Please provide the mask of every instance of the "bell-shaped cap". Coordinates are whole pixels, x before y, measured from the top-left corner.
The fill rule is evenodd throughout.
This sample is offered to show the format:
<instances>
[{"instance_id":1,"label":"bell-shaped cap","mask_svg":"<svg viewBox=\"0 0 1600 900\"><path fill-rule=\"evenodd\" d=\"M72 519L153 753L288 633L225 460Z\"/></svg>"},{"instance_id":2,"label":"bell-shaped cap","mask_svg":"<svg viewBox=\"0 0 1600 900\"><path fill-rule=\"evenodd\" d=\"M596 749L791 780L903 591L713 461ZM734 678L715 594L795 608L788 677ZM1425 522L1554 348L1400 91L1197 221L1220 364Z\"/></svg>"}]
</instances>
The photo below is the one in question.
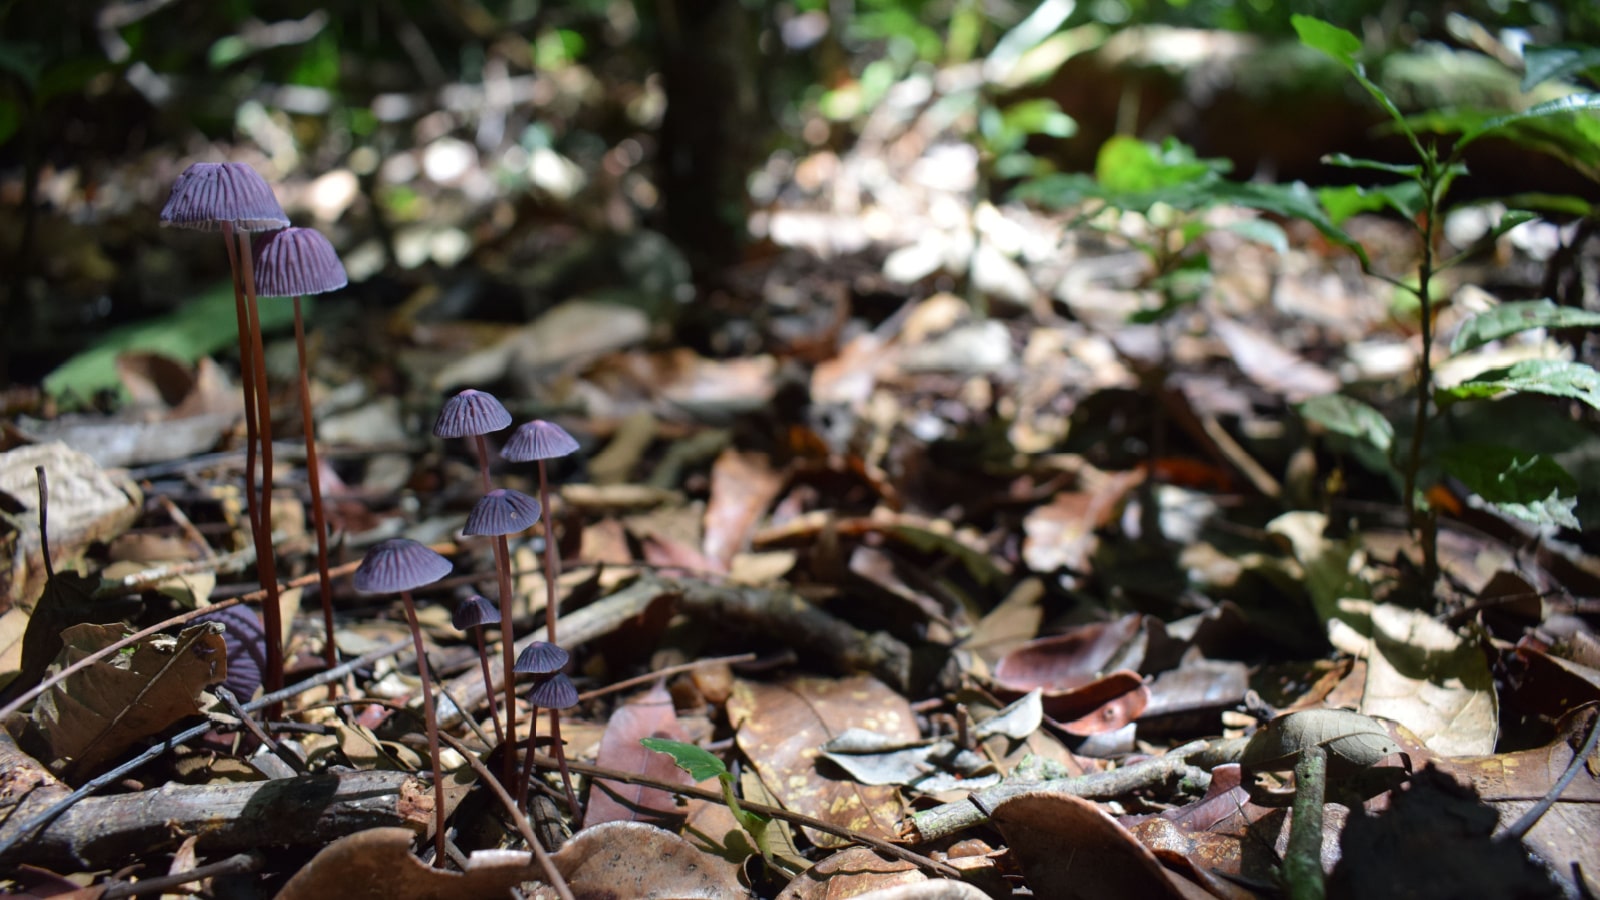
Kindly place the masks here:
<instances>
[{"instance_id":1,"label":"bell-shaped cap","mask_svg":"<svg viewBox=\"0 0 1600 900\"><path fill-rule=\"evenodd\" d=\"M519 427L501 450L501 457L513 462L525 462L564 457L576 452L579 448L577 441L561 426L542 420L533 420Z\"/></svg>"},{"instance_id":2,"label":"bell-shaped cap","mask_svg":"<svg viewBox=\"0 0 1600 900\"><path fill-rule=\"evenodd\" d=\"M569 653L558 645L543 641L535 641L521 650L513 666L513 672L524 674L546 675L558 672L566 665L570 658Z\"/></svg>"},{"instance_id":3,"label":"bell-shaped cap","mask_svg":"<svg viewBox=\"0 0 1600 900\"><path fill-rule=\"evenodd\" d=\"M263 297L299 296L324 293L344 288L348 282L347 274L334 248L320 232L310 228L289 227L263 235L254 246L254 269L257 295Z\"/></svg>"},{"instance_id":4,"label":"bell-shaped cap","mask_svg":"<svg viewBox=\"0 0 1600 900\"><path fill-rule=\"evenodd\" d=\"M504 429L511 424L512 417L502 404L490 393L467 388L446 401L433 427L434 436L445 438L454 438L487 434Z\"/></svg>"},{"instance_id":5,"label":"bell-shaped cap","mask_svg":"<svg viewBox=\"0 0 1600 900\"><path fill-rule=\"evenodd\" d=\"M489 491L477 503L469 514L462 532L467 535L509 535L525 530L540 519L541 507L538 501L532 497L514 490L501 488Z\"/></svg>"},{"instance_id":6,"label":"bell-shaped cap","mask_svg":"<svg viewBox=\"0 0 1600 900\"><path fill-rule=\"evenodd\" d=\"M456 608L452 618L452 624L456 629L464 631L471 628L497 624L501 622L499 610L494 603L487 598L480 595L474 594Z\"/></svg>"},{"instance_id":7,"label":"bell-shaped cap","mask_svg":"<svg viewBox=\"0 0 1600 900\"><path fill-rule=\"evenodd\" d=\"M183 172L175 182L168 200L161 213L161 223L166 226L212 231L219 230L224 223L230 223L239 230L252 232L277 230L288 227L289 221L267 182L250 165L243 163L195 163Z\"/></svg>"},{"instance_id":8,"label":"bell-shaped cap","mask_svg":"<svg viewBox=\"0 0 1600 900\"><path fill-rule=\"evenodd\" d=\"M528 698L529 706L550 709L566 709L578 704L578 694L569 677L563 673L558 672L534 684L529 693Z\"/></svg>"},{"instance_id":9,"label":"bell-shaped cap","mask_svg":"<svg viewBox=\"0 0 1600 900\"><path fill-rule=\"evenodd\" d=\"M353 584L356 590L366 593L392 593L412 590L440 580L450 573L453 567L449 560L419 542L403 537L383 541L369 548L353 576Z\"/></svg>"},{"instance_id":10,"label":"bell-shaped cap","mask_svg":"<svg viewBox=\"0 0 1600 900\"><path fill-rule=\"evenodd\" d=\"M263 682L262 674L266 668L266 637L261 621L253 610L244 606L234 606L202 614L194 619L193 623L218 622L224 627L224 639L226 648L227 674L223 683L241 701L248 701Z\"/></svg>"}]
</instances>

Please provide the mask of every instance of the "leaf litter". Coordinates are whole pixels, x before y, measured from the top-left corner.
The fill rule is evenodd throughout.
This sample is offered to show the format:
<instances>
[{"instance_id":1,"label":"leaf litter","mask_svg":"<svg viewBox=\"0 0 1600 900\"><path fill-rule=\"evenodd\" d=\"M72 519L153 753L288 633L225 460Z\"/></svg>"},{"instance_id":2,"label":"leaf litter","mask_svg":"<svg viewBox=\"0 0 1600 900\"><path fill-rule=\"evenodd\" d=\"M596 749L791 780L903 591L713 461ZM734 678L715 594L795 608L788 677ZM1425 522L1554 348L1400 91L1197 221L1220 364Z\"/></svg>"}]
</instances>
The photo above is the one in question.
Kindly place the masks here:
<instances>
[{"instance_id":1,"label":"leaf litter","mask_svg":"<svg viewBox=\"0 0 1600 900\"><path fill-rule=\"evenodd\" d=\"M1217 238L1213 294L1153 325L1128 323L1154 299L1130 242L942 188L899 189L880 172L888 141L926 137L889 103L879 137L831 160L868 208L773 210L771 255L753 255L704 308L660 313L661 291L614 284L604 300L572 296L505 328L488 290L420 291L401 309L364 308L330 328L316 378L335 530L349 554L400 534L436 545L461 574L420 594L447 749L449 861L428 858L434 820L415 660L395 652L399 607L336 582L336 634L288 591L291 730L263 728L258 707L228 707L206 690L257 659L249 620L135 639L18 703L34 684L143 628L230 597L260 603L238 554L248 549L231 392L204 343L82 360L67 384L121 388L146 407L140 420L15 418L0 462L7 732L0 749L0 860L128 884L251 848L237 871L261 873L278 896L496 897L560 895L520 834L527 823L579 897L1271 897L1293 827L1297 766L1314 750L1328 759L1319 859L1335 895L1568 894L1597 888L1600 763L1593 746L1600 673L1594 618L1600 571L1565 485L1547 505L1516 511L1441 501L1441 595L1415 592L1422 552L1401 522L1381 456L1402 440L1380 411L1418 351L1377 290L1340 279L1325 247L1288 228L1277 261ZM496 765L475 645L442 624L468 594L497 590L489 543L460 534L475 495L472 457L416 428L452 389L504 388L516 407L559 418L586 448L581 459L553 465L552 522L511 537L518 650L543 626L547 543L566 564L556 588L580 701L561 726L587 808L564 810L543 729L526 824L497 805L468 755ZM1591 327L1589 316L1505 302L1430 349L1461 354L1450 397L1493 396L1550 382L1546 347L1498 346L1522 322ZM722 760L742 804L766 819L770 860L709 779L699 789L641 737L693 743ZM312 585L299 460L290 457L271 525L294 584ZM61 486L49 512L59 583L44 578L31 472L38 464ZM1520 457L1469 485L1432 479L1463 500L1539 469ZM996 304L988 317L940 286L963 266ZM129 583L105 548L123 537L145 570ZM861 222L888 214L896 232L864 253ZM484 256L482 277L504 288L518 259ZM330 637L352 665L315 684ZM103 450L87 457L46 440L63 432ZM1561 434L1577 455L1594 452L1593 428ZM504 487L536 491L533 472L508 467ZM1500 399L1499 414L1520 425L1525 407ZM202 809L228 810L229 828L207 825ZM528 708L517 708L513 736L528 737ZM172 586L197 570L216 581Z\"/></svg>"}]
</instances>

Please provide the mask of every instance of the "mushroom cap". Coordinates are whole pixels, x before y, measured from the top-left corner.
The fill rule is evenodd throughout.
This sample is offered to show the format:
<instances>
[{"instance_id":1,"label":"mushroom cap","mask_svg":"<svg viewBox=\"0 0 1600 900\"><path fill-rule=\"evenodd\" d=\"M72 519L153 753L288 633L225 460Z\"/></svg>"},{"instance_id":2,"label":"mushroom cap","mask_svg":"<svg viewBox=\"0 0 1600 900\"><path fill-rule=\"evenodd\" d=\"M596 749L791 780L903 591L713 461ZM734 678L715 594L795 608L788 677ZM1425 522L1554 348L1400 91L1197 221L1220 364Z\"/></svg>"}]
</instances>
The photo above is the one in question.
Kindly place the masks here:
<instances>
[{"instance_id":1,"label":"mushroom cap","mask_svg":"<svg viewBox=\"0 0 1600 900\"><path fill-rule=\"evenodd\" d=\"M456 608L452 618L452 624L456 629L464 631L471 628L497 624L501 622L499 610L493 602L481 595L473 594Z\"/></svg>"},{"instance_id":2,"label":"mushroom cap","mask_svg":"<svg viewBox=\"0 0 1600 900\"><path fill-rule=\"evenodd\" d=\"M254 269L257 295L263 297L298 296L325 293L345 287L348 282L347 274L334 248L320 232L310 228L289 227L263 235L254 247Z\"/></svg>"},{"instance_id":3,"label":"mushroom cap","mask_svg":"<svg viewBox=\"0 0 1600 900\"><path fill-rule=\"evenodd\" d=\"M448 399L442 408L433 428L434 435L443 438L454 438L487 434L504 429L511 424L512 416L492 394L468 388Z\"/></svg>"},{"instance_id":4,"label":"mushroom cap","mask_svg":"<svg viewBox=\"0 0 1600 900\"><path fill-rule=\"evenodd\" d=\"M570 659L569 653L558 645L543 641L534 641L519 653L512 670L517 673L543 675L559 672Z\"/></svg>"},{"instance_id":5,"label":"mushroom cap","mask_svg":"<svg viewBox=\"0 0 1600 900\"><path fill-rule=\"evenodd\" d=\"M529 706L551 709L566 709L578 704L578 694L569 677L563 673L558 672L533 685L528 696Z\"/></svg>"},{"instance_id":6,"label":"mushroom cap","mask_svg":"<svg viewBox=\"0 0 1600 900\"><path fill-rule=\"evenodd\" d=\"M532 497L511 489L498 488L488 492L480 499L469 514L462 532L467 535L507 535L522 531L538 521L541 514L541 504Z\"/></svg>"},{"instance_id":7,"label":"mushroom cap","mask_svg":"<svg viewBox=\"0 0 1600 900\"><path fill-rule=\"evenodd\" d=\"M411 590L437 581L449 574L453 567L449 560L419 542L403 537L383 541L369 548L353 576L353 584L356 590L366 593L391 593Z\"/></svg>"},{"instance_id":8,"label":"mushroom cap","mask_svg":"<svg viewBox=\"0 0 1600 900\"><path fill-rule=\"evenodd\" d=\"M244 606L233 606L205 613L193 620L194 624L209 622L220 623L224 628L224 639L226 648L227 674L222 683L241 701L248 701L263 682L262 672L266 669L266 639L261 620L253 610Z\"/></svg>"},{"instance_id":9,"label":"mushroom cap","mask_svg":"<svg viewBox=\"0 0 1600 900\"><path fill-rule=\"evenodd\" d=\"M251 232L278 230L289 226L289 221L267 182L247 163L195 163L185 170L174 183L170 196L160 215L161 223L166 226L212 231L220 230L223 223L230 223L239 230Z\"/></svg>"},{"instance_id":10,"label":"mushroom cap","mask_svg":"<svg viewBox=\"0 0 1600 900\"><path fill-rule=\"evenodd\" d=\"M577 441L561 426L542 420L533 420L519 427L501 450L501 457L513 462L525 462L563 457L576 452L579 448Z\"/></svg>"}]
</instances>

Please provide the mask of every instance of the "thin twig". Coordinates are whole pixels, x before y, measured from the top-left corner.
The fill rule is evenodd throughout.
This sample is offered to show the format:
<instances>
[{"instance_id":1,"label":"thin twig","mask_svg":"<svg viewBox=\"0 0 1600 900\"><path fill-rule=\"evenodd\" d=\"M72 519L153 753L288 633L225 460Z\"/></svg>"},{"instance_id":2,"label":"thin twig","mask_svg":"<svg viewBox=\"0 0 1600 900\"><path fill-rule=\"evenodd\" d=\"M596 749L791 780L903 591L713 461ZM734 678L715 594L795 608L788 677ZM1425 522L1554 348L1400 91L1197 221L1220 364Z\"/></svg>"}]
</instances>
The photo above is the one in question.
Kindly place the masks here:
<instances>
[{"instance_id":1,"label":"thin twig","mask_svg":"<svg viewBox=\"0 0 1600 900\"><path fill-rule=\"evenodd\" d=\"M601 688L579 694L580 703L632 687L665 678L678 673L720 664L731 665L754 661L758 658L756 653L746 653L736 655L704 659L665 667L614 683Z\"/></svg>"},{"instance_id":2,"label":"thin twig","mask_svg":"<svg viewBox=\"0 0 1600 900\"><path fill-rule=\"evenodd\" d=\"M241 853L177 874L147 878L137 882L110 882L100 896L101 900L120 900L124 898L163 892L220 875L241 874L259 871L265 863L264 855L254 852Z\"/></svg>"},{"instance_id":3,"label":"thin twig","mask_svg":"<svg viewBox=\"0 0 1600 900\"><path fill-rule=\"evenodd\" d=\"M174 616L143 629L90 654L48 677L0 709L0 720L9 716L70 675L150 636L208 613L247 603L258 602L267 595L263 589ZM315 572L289 581L284 588L300 587L313 583L319 577ZM340 576L351 573L360 565L358 560L335 568L330 574ZM435 551L447 555L455 550L453 542L431 546ZM311 679L289 688L285 697L292 697L298 694ZM342 665L330 671L351 672L348 666Z\"/></svg>"}]
</instances>

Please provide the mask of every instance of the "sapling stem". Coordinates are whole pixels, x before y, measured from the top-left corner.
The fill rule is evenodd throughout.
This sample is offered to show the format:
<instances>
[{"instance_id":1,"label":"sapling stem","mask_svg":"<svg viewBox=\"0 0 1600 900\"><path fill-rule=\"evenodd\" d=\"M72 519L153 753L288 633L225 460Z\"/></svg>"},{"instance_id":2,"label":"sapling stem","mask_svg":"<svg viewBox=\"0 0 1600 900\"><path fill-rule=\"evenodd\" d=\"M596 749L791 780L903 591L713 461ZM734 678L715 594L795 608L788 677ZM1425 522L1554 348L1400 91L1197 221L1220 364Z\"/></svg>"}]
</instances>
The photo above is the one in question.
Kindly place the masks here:
<instances>
[{"instance_id":1,"label":"sapling stem","mask_svg":"<svg viewBox=\"0 0 1600 900\"><path fill-rule=\"evenodd\" d=\"M445 858L445 799L441 764L439 735L430 679L421 631L410 591L401 591L401 597L403 601L416 655L422 689L422 696L435 792L435 866L440 865Z\"/></svg>"},{"instance_id":2,"label":"sapling stem","mask_svg":"<svg viewBox=\"0 0 1600 900\"><path fill-rule=\"evenodd\" d=\"M316 432L310 393L307 348L300 295L293 296L294 325L299 371L299 401L301 408L313 528L316 538L319 585L325 632L324 660L329 669L338 664L332 601L332 589L328 555L326 521L321 490L320 469L316 446Z\"/></svg>"}]
</instances>

